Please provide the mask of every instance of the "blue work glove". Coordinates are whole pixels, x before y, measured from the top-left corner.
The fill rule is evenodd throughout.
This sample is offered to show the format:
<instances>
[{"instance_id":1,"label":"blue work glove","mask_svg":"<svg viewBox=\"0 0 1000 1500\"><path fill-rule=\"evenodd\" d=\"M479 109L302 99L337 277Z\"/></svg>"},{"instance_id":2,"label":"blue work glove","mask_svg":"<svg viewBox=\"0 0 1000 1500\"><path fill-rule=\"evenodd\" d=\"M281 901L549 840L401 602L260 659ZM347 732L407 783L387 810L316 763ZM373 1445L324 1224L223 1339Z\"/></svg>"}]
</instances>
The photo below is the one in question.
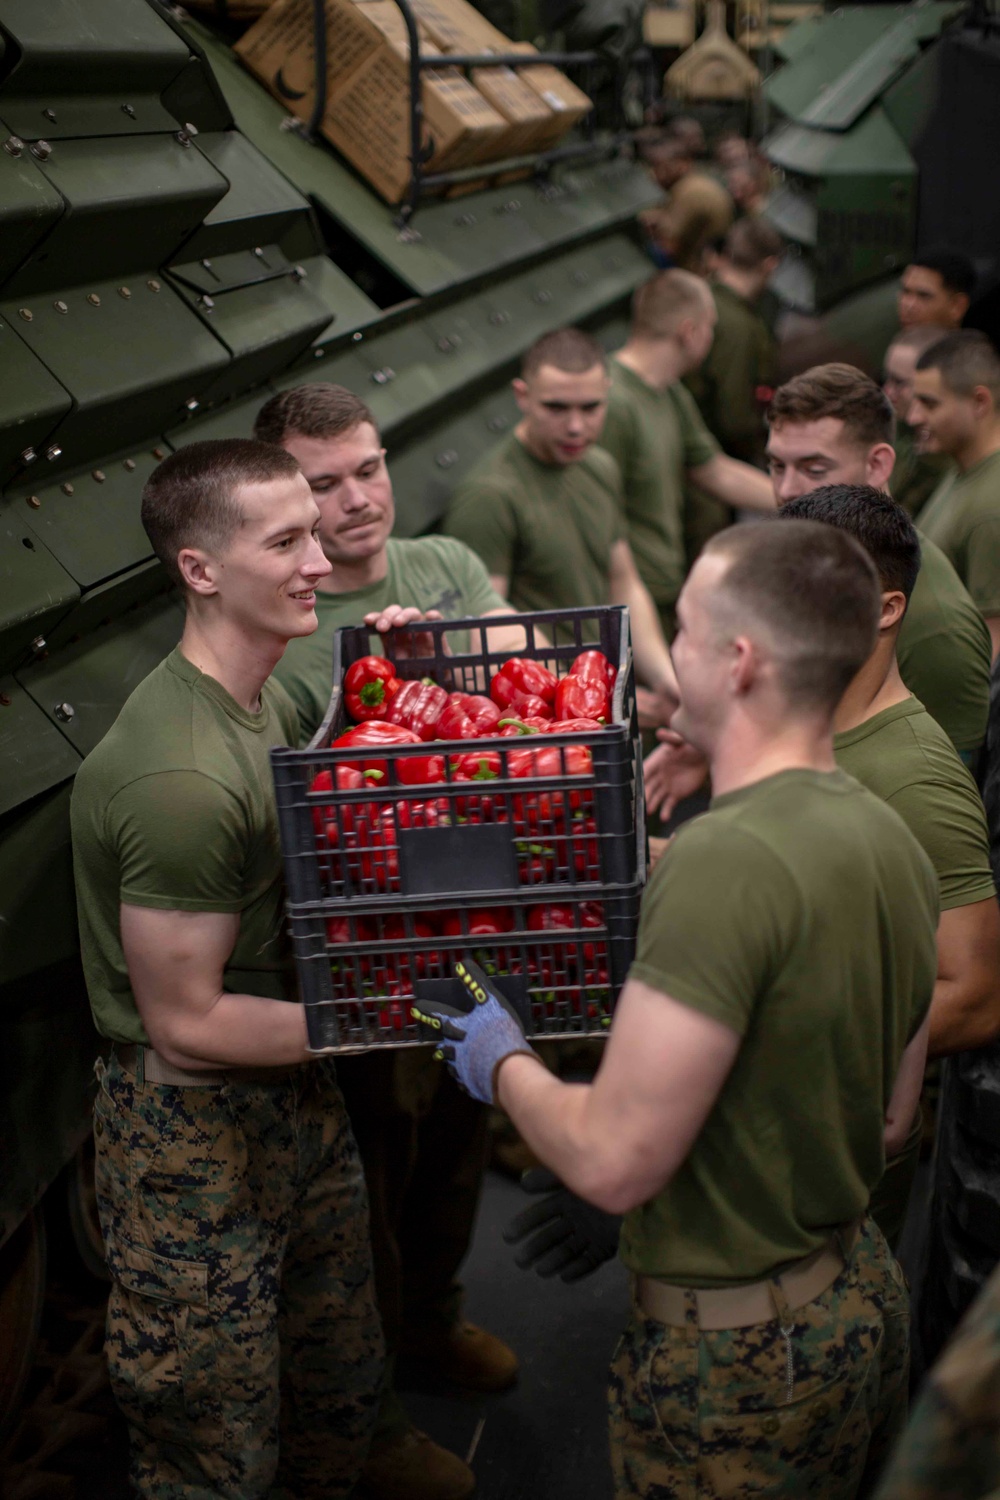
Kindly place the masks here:
<instances>
[{"instance_id":1,"label":"blue work glove","mask_svg":"<svg viewBox=\"0 0 1000 1500\"><path fill-rule=\"evenodd\" d=\"M467 959L455 964L454 975L463 984L469 1004L464 1008L443 1002L415 1001L411 1008L411 1016L434 1032L440 1040L434 1056L445 1061L456 1080L473 1097L487 1104L494 1104L494 1083L496 1068L505 1057L518 1052L537 1056L526 1040L520 1020L513 1006L491 982L477 964Z\"/></svg>"},{"instance_id":2,"label":"blue work glove","mask_svg":"<svg viewBox=\"0 0 1000 1500\"><path fill-rule=\"evenodd\" d=\"M540 1167L525 1172L521 1180L521 1189L532 1195L546 1194L541 1200L520 1212L502 1233L505 1243L521 1245L514 1262L522 1269L534 1269L542 1278L558 1275L567 1283L583 1279L617 1254L622 1218L587 1203L569 1190L548 1168Z\"/></svg>"}]
</instances>

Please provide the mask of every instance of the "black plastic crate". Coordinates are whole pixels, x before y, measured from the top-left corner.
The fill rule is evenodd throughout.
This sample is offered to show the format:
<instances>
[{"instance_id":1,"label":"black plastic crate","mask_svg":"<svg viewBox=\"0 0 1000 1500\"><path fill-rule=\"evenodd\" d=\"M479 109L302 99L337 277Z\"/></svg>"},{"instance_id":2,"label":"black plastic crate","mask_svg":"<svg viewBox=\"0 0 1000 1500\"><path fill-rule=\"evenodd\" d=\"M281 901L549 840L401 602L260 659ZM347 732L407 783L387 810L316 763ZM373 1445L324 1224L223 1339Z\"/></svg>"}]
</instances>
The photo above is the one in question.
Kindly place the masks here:
<instances>
[{"instance_id":1,"label":"black plastic crate","mask_svg":"<svg viewBox=\"0 0 1000 1500\"><path fill-rule=\"evenodd\" d=\"M271 751L297 967L314 1048L404 1045L420 1040L411 1022L383 1025L414 992L399 990L403 980L449 986L451 964L470 952L494 972L507 971L505 982L536 1034L600 1034L634 951L637 903L646 865L641 763L627 610L610 607L419 624L406 633L431 638L430 654L395 660L400 678L430 678L454 691L485 691L491 674L511 655L531 657L563 676L579 652L596 646L618 667L610 725L599 731L439 742L367 750L326 748L349 726L339 685L350 664L371 650L366 628L341 630L335 639L333 695L323 726L308 749ZM531 907L565 902L605 904L607 975L584 971L559 942L565 969L537 956L542 938L528 926ZM439 934L422 937L412 924L425 913L490 907L506 907L513 915L517 958L506 941L471 949L466 934L446 943L446 967L427 962L442 951ZM335 784L337 766L366 763L380 767L378 784L354 791L311 789L321 771ZM486 631L508 622L524 627L527 644L518 652L490 653ZM457 779L454 761L465 754L480 758L498 775L481 783ZM444 780L413 785L412 762L430 755ZM443 649L447 637L468 630L472 649L453 656ZM328 925L347 922L347 943L329 941ZM595 939L579 935L578 961L585 958ZM394 958L395 968L372 966L371 953ZM557 646L541 642L538 629L561 641Z\"/></svg>"},{"instance_id":2,"label":"black plastic crate","mask_svg":"<svg viewBox=\"0 0 1000 1500\"><path fill-rule=\"evenodd\" d=\"M498 901L492 906L468 903L450 910L397 901L364 912L354 903L335 914L317 909L291 911L291 930L301 991L306 1004L310 1047L314 1050L360 1051L379 1046L404 1047L427 1041L409 1013L414 998L453 1000L466 993L453 977L454 964L463 957L474 957L516 1006L529 1037L603 1036L634 953L641 888L637 883L606 896L601 903L577 898ZM546 930L538 925L539 912L563 907L573 927ZM480 929L483 916L494 918L488 925L501 931L487 935Z\"/></svg>"}]
</instances>

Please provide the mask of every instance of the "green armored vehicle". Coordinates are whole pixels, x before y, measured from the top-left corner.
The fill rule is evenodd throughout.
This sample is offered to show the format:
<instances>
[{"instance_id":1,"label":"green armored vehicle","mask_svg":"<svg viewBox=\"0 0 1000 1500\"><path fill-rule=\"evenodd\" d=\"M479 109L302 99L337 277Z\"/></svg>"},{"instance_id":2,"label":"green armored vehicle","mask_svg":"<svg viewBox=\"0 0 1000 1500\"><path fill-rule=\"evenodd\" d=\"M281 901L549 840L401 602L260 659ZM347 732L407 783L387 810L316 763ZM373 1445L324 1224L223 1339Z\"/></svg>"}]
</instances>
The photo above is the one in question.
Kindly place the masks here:
<instances>
[{"instance_id":1,"label":"green armored vehicle","mask_svg":"<svg viewBox=\"0 0 1000 1500\"><path fill-rule=\"evenodd\" d=\"M2 0L0 15L0 1015L4 1077L0 1107L0 1414L14 1405L30 1359L44 1279L43 1195L68 1239L67 1219L92 1270L101 1268L87 1173L92 1069L98 1046L90 1022L76 935L68 813L72 776L137 684L179 639L181 610L138 521L142 482L167 452L197 438L249 434L256 410L273 390L317 378L346 384L369 401L387 436L403 535L432 527L458 474L513 422L509 379L523 350L547 328L582 322L610 342L622 336L630 293L652 270L634 231L635 214L656 195L625 142L600 136L530 163L531 176L450 200L411 190L403 210L390 208L328 146L311 141L239 62L222 35L153 0Z\"/></svg>"}]
</instances>

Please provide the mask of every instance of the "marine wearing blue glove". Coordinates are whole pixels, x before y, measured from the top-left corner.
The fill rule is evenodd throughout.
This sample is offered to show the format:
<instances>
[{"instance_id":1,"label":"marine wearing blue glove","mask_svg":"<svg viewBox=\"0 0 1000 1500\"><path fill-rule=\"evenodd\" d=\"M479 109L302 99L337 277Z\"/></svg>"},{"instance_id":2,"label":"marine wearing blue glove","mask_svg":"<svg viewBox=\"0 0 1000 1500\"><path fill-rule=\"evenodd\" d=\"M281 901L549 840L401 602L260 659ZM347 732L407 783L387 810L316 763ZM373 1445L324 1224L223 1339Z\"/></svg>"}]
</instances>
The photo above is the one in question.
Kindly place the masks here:
<instances>
[{"instance_id":1,"label":"marine wearing blue glove","mask_svg":"<svg viewBox=\"0 0 1000 1500\"><path fill-rule=\"evenodd\" d=\"M417 1002L410 1008L413 1018L433 1030L441 1040L434 1056L445 1061L456 1080L470 1095L486 1104L495 1103L495 1070L505 1058L517 1051L538 1056L527 1042L521 1022L513 1006L499 990L494 988L481 968L470 959L455 964L455 976L464 987L470 1005L465 1008L443 1002Z\"/></svg>"}]
</instances>

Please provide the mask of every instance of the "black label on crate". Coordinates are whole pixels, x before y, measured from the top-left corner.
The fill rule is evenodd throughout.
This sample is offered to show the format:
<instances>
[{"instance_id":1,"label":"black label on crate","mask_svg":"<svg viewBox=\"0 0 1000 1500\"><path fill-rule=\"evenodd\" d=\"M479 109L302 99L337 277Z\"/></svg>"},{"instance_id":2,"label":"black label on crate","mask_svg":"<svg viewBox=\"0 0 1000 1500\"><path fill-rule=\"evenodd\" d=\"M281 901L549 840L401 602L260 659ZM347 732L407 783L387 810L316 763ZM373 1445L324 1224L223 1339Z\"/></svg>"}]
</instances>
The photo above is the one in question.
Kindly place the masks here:
<instances>
[{"instance_id":1,"label":"black label on crate","mask_svg":"<svg viewBox=\"0 0 1000 1500\"><path fill-rule=\"evenodd\" d=\"M436 1002L454 1005L463 1009L467 1008L469 997L464 985L458 979L417 979L414 988L414 993L417 1000L432 1004ZM513 1005L527 1033L532 1031L532 1021L527 978L523 975L492 976L489 982Z\"/></svg>"},{"instance_id":2,"label":"black label on crate","mask_svg":"<svg viewBox=\"0 0 1000 1500\"><path fill-rule=\"evenodd\" d=\"M518 890L518 876L511 829L503 824L469 824L420 829L401 829L399 833L400 890L405 897L493 891L509 893Z\"/></svg>"}]
</instances>

